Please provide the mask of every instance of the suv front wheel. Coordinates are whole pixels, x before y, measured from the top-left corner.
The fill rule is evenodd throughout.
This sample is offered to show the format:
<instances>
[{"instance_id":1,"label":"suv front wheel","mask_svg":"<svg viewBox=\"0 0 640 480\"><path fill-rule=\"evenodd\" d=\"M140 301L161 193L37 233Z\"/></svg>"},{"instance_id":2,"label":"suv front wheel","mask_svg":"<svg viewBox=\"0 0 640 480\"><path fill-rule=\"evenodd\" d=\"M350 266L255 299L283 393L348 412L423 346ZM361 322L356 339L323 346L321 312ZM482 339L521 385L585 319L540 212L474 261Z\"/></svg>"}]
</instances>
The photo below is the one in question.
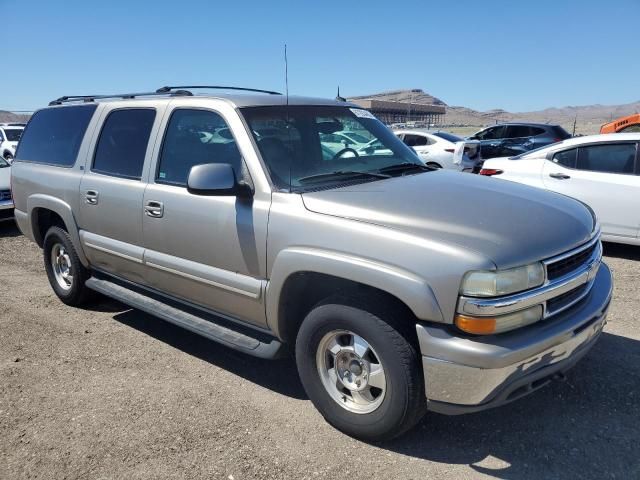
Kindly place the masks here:
<instances>
[{"instance_id":1,"label":"suv front wheel","mask_svg":"<svg viewBox=\"0 0 640 480\"><path fill-rule=\"evenodd\" d=\"M368 441L381 441L400 435L415 425L425 413L424 383L418 353L411 338L412 323L386 304L359 297L334 297L321 302L304 319L296 340L296 359L301 380L307 394L315 406L330 424L349 435Z\"/></svg>"},{"instance_id":2,"label":"suv front wheel","mask_svg":"<svg viewBox=\"0 0 640 480\"><path fill-rule=\"evenodd\" d=\"M57 296L67 305L78 306L84 303L90 297L91 292L85 285L86 280L90 277L88 270L81 263L74 246L67 232L59 227L51 227L46 233L43 246L45 269L50 283Z\"/></svg>"}]
</instances>

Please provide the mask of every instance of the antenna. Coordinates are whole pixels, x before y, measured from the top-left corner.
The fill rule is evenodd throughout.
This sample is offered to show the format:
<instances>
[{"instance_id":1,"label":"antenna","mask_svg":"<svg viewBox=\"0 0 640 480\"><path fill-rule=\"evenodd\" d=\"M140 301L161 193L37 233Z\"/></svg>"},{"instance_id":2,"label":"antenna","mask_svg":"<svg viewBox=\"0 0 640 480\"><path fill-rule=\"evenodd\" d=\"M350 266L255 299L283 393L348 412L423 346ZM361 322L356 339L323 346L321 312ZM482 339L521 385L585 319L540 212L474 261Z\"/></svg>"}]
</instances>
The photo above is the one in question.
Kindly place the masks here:
<instances>
[{"instance_id":1,"label":"antenna","mask_svg":"<svg viewBox=\"0 0 640 480\"><path fill-rule=\"evenodd\" d=\"M573 128L572 136L575 136L576 129L577 115L574 117Z\"/></svg>"},{"instance_id":2,"label":"antenna","mask_svg":"<svg viewBox=\"0 0 640 480\"><path fill-rule=\"evenodd\" d=\"M285 81L286 101L286 102L287 107L289 103L289 99L288 78L288 65L287 50L287 46L285 42L284 47L284 52L285 72Z\"/></svg>"},{"instance_id":3,"label":"antenna","mask_svg":"<svg viewBox=\"0 0 640 480\"><path fill-rule=\"evenodd\" d=\"M338 85L337 90L337 95L335 99L336 101L345 102L346 102L346 98L342 97L340 94L340 88Z\"/></svg>"},{"instance_id":4,"label":"antenna","mask_svg":"<svg viewBox=\"0 0 640 480\"><path fill-rule=\"evenodd\" d=\"M287 46L285 42L284 47L285 75L286 108L285 106L286 116L286 126L289 139L289 143L291 143L291 129L289 113L289 100L288 77L288 67ZM292 161L290 157L289 166L289 190L291 193L292 185Z\"/></svg>"}]
</instances>

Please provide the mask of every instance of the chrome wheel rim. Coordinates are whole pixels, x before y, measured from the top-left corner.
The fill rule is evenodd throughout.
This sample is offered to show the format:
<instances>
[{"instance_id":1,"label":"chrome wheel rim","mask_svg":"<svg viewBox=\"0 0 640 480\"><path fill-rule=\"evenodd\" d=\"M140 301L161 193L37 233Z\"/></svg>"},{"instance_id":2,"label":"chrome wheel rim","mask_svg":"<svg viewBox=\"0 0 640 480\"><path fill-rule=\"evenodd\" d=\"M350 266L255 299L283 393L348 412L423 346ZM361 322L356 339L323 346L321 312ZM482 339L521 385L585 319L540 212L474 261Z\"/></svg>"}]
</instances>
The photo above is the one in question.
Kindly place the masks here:
<instances>
[{"instance_id":1,"label":"chrome wheel rim","mask_svg":"<svg viewBox=\"0 0 640 480\"><path fill-rule=\"evenodd\" d=\"M67 290L71 289L73 282L73 278L72 263L68 253L63 245L59 243L53 245L51 252L51 263L54 276L57 283L62 289Z\"/></svg>"},{"instance_id":2,"label":"chrome wheel rim","mask_svg":"<svg viewBox=\"0 0 640 480\"><path fill-rule=\"evenodd\" d=\"M385 371L381 361L372 346L362 337L346 330L338 330L327 333L319 343L316 355L317 368L324 387L334 401L350 412L361 414L371 413L381 405L384 399L387 387Z\"/></svg>"}]
</instances>

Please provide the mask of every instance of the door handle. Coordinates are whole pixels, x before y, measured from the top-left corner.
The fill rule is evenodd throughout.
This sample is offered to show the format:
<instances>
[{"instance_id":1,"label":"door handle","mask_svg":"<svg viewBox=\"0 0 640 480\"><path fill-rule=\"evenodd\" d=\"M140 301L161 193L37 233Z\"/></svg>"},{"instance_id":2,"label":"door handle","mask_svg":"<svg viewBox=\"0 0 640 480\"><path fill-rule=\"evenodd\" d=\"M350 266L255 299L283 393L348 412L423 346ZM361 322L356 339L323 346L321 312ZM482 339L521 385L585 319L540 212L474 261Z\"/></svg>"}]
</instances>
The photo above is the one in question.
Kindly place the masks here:
<instances>
[{"instance_id":1,"label":"door handle","mask_svg":"<svg viewBox=\"0 0 640 480\"><path fill-rule=\"evenodd\" d=\"M85 193L85 200L87 204L94 205L98 204L99 194L97 191L93 190L87 190Z\"/></svg>"},{"instance_id":2,"label":"door handle","mask_svg":"<svg viewBox=\"0 0 640 480\"><path fill-rule=\"evenodd\" d=\"M570 176L562 173L551 173L550 172L549 177L562 180L568 179L572 178Z\"/></svg>"},{"instance_id":3,"label":"door handle","mask_svg":"<svg viewBox=\"0 0 640 480\"><path fill-rule=\"evenodd\" d=\"M163 217L164 207L162 202L154 201L147 201L144 207L145 214L150 217L155 218L159 218Z\"/></svg>"}]
</instances>

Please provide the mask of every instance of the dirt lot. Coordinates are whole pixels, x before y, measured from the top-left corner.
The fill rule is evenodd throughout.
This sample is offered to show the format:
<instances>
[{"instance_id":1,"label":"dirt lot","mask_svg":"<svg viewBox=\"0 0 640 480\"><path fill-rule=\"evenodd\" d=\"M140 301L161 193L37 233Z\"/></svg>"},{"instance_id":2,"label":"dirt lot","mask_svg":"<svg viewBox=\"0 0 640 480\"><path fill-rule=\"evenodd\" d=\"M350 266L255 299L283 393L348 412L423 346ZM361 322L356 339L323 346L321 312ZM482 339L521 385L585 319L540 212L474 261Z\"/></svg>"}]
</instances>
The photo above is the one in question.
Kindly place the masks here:
<instances>
[{"instance_id":1,"label":"dirt lot","mask_svg":"<svg viewBox=\"0 0 640 480\"><path fill-rule=\"evenodd\" d=\"M505 479L576 478L640 478L640 254L640 248L606 245L606 259L615 274L615 297L604 336L591 353L569 374L567 382L554 384L525 399L497 410L457 417L428 414L420 426L401 439L374 446L351 439L328 426L306 398L292 361L266 362L243 356L107 299L89 311L68 308L55 298L44 275L40 251L11 226L0 227L0 478L234 478L316 478L455 479L492 477Z\"/></svg>"}]
</instances>

